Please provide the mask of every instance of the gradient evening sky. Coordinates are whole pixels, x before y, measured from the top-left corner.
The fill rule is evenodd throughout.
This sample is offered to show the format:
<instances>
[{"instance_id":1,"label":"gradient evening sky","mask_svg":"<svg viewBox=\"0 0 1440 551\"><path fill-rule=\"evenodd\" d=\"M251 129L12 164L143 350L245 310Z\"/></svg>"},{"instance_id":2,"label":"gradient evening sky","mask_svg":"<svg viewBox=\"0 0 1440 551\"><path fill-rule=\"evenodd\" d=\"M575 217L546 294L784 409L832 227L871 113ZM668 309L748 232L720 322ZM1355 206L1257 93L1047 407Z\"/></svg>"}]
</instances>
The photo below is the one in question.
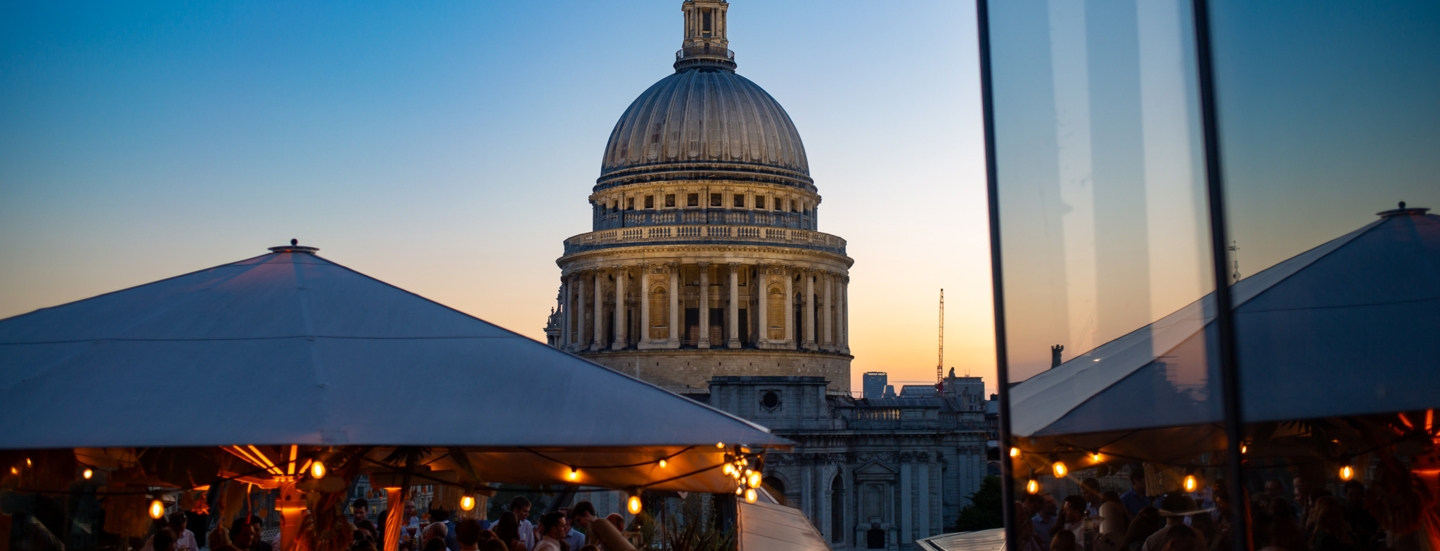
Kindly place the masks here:
<instances>
[{"instance_id":1,"label":"gradient evening sky","mask_svg":"<svg viewBox=\"0 0 1440 551\"><path fill-rule=\"evenodd\" d=\"M264 253L294 237L334 261L537 339L556 296L562 239L589 230L588 196L609 131L633 97L667 74L682 33L679 0L637 2L392 2L8 3L0 7L0 289L1 318ZM995 381L983 160L973 6L963 2L735 1L730 5L730 40L742 74L762 86L783 104L801 132L822 201L819 230L846 238L856 263L851 272L852 386L866 370L889 371L892 382L933 380L937 291L947 292L946 365Z\"/></svg>"}]
</instances>

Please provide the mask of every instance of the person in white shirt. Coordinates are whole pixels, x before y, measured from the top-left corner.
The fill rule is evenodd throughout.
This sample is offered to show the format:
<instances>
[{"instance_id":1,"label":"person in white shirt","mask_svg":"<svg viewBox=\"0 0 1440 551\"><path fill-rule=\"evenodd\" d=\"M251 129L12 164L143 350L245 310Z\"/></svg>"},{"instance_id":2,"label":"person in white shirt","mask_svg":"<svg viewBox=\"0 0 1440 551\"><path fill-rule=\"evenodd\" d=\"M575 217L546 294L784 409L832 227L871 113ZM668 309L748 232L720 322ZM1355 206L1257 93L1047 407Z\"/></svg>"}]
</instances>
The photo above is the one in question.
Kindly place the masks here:
<instances>
[{"instance_id":1,"label":"person in white shirt","mask_svg":"<svg viewBox=\"0 0 1440 551\"><path fill-rule=\"evenodd\" d=\"M528 520L528 516L531 509L531 502L523 496L517 496L512 501L510 505L510 511L514 514L519 525L519 536L527 551L534 551L536 543L534 525Z\"/></svg>"},{"instance_id":2,"label":"person in white shirt","mask_svg":"<svg viewBox=\"0 0 1440 551\"><path fill-rule=\"evenodd\" d=\"M540 525L542 537L533 551L562 551L561 541L569 530L569 526L563 513L557 511L548 513L542 516Z\"/></svg>"},{"instance_id":3,"label":"person in white shirt","mask_svg":"<svg viewBox=\"0 0 1440 551\"><path fill-rule=\"evenodd\" d=\"M186 528L188 521L183 511L177 511L170 514L167 520L167 527L175 534L174 551L199 551L194 534ZM142 547L142 551L164 551L155 549L152 535Z\"/></svg>"}]
</instances>

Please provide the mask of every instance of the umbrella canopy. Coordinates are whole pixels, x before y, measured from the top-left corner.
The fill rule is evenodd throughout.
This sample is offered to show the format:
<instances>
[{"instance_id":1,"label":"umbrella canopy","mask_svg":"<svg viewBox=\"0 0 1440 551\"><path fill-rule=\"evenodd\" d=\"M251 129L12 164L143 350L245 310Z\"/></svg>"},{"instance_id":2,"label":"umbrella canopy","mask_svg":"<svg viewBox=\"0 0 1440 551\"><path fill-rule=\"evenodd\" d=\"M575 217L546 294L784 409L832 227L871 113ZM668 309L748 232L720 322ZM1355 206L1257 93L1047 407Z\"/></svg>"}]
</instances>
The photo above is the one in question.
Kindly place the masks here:
<instances>
[{"instance_id":1,"label":"umbrella canopy","mask_svg":"<svg viewBox=\"0 0 1440 551\"><path fill-rule=\"evenodd\" d=\"M0 449L261 445L465 447L485 480L526 482L559 481L569 466L596 466L581 483L622 488L665 477L642 470L669 456L672 473L721 465L723 452L715 444L767 447L789 445L762 427L621 374L364 275L316 255L312 247L276 247L272 253L0 321ZM663 487L709 492L734 489L715 468L712 483L677 481ZM681 457L688 449L704 454Z\"/></svg>"},{"instance_id":2,"label":"umbrella canopy","mask_svg":"<svg viewBox=\"0 0 1440 551\"><path fill-rule=\"evenodd\" d=\"M1440 355L1433 350L1440 321L1440 217L1403 207L1380 213L1381 219L1233 284L1242 404L1246 423L1363 415L1440 407ZM1222 420L1212 294L1150 325L1105 344L1019 384L1010 390L1013 434L1019 437L1038 437L1211 424L1208 430L1191 434L1195 442L1223 442ZM1090 446L1112 440L1101 435Z\"/></svg>"}]
</instances>

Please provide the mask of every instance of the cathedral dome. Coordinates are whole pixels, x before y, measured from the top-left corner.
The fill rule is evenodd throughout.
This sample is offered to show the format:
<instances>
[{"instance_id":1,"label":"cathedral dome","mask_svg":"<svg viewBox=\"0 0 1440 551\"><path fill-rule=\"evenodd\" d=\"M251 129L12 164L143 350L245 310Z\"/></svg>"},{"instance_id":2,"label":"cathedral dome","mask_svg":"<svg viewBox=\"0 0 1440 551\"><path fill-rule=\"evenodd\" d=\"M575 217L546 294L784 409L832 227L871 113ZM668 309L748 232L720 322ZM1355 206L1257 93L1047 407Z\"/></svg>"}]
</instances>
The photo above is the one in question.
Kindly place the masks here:
<instances>
[{"instance_id":1,"label":"cathedral dome","mask_svg":"<svg viewBox=\"0 0 1440 551\"><path fill-rule=\"evenodd\" d=\"M778 102L759 86L724 66L685 66L677 61L678 72L657 82L632 102L615 126L606 147L597 189L623 183L640 176L646 179L685 178L685 173L703 171L710 176L740 179L763 179L812 188L805 151L799 134L790 118Z\"/></svg>"}]
</instances>

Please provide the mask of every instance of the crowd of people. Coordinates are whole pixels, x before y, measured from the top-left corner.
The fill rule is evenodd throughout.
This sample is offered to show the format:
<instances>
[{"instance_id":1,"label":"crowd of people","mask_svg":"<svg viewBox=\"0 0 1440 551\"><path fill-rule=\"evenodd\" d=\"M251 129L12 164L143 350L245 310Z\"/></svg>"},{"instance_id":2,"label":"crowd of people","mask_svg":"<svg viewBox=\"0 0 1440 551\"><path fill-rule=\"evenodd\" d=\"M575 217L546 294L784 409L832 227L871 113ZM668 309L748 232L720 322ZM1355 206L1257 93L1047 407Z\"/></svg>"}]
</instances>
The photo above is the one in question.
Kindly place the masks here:
<instances>
[{"instance_id":1,"label":"crowd of people","mask_svg":"<svg viewBox=\"0 0 1440 551\"><path fill-rule=\"evenodd\" d=\"M401 518L406 520L399 533L399 550L404 551L603 551L603 546L594 536L591 529L594 522L608 522L620 531L624 530L624 517L614 513L600 520L592 503L580 500L570 507L540 515L536 521L531 520L532 503L523 496L516 496L497 520L467 518L452 520L444 510L431 510L423 518L417 514L413 504L407 504ZM351 504L352 524L355 529L353 551L376 551L384 545L384 523L389 515L381 514L376 516L378 523L370 520L369 503L362 497Z\"/></svg>"},{"instance_id":2,"label":"crowd of people","mask_svg":"<svg viewBox=\"0 0 1440 551\"><path fill-rule=\"evenodd\" d=\"M1159 496L1147 496L1144 473L1137 470L1130 477L1131 488L1125 494L1103 490L1095 477L1082 480L1079 494L1066 496L1058 502L1052 495L1036 493L1015 504L1017 537L1021 551L1225 551L1233 547L1232 513L1236 504L1223 480L1194 493L1177 492ZM1365 509L1366 489L1363 483L1353 480L1345 483L1343 500L1324 488L1313 488L1297 478L1294 482L1293 500L1287 498L1280 480L1268 480L1263 491L1244 504L1255 549L1274 551L1378 551L1406 549L1404 544L1382 530L1378 521Z\"/></svg>"}]
</instances>

